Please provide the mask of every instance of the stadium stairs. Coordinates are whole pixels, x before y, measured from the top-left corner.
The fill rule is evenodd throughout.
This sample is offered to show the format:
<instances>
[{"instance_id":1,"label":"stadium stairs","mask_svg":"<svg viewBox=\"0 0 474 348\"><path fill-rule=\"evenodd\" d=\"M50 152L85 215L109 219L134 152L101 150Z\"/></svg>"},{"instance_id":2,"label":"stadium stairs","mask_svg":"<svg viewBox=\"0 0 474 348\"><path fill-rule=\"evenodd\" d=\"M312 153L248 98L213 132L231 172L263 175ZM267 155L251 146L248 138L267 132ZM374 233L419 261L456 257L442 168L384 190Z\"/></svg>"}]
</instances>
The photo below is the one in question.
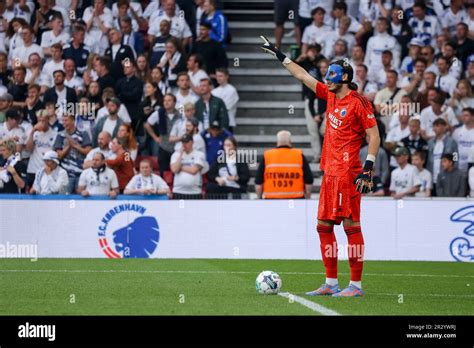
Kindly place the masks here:
<instances>
[{"instance_id":1,"label":"stadium stairs","mask_svg":"<svg viewBox=\"0 0 474 348\"><path fill-rule=\"evenodd\" d=\"M313 193L318 193L321 179L319 164L312 162L313 158L310 148L310 138L307 131L304 113L304 105L301 95L301 84L297 81L271 56L262 52L260 35L264 35L274 42L273 0L222 0L224 12L227 17L232 40L227 49L231 82L237 89L240 97L237 113L237 126L235 134L241 150L257 150L259 156L266 150L275 146L277 131L285 129L292 133L293 146L302 150L308 160L315 177ZM283 52L290 52L290 45L295 43L293 36L283 37L282 48ZM252 173L249 189L251 196L254 191L254 178L257 166L250 166ZM292 23L286 22L285 27L285 33L289 33L293 27Z\"/></svg>"}]
</instances>

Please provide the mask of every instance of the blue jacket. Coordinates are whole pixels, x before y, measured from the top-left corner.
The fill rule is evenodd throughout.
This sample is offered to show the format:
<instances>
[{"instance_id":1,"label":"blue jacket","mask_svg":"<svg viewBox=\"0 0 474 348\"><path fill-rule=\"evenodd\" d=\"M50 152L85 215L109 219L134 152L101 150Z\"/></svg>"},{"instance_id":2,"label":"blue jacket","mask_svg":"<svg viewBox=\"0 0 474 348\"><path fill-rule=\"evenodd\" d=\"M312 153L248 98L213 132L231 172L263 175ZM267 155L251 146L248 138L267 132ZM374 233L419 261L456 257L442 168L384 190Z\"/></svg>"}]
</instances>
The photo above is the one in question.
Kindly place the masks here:
<instances>
[{"instance_id":1,"label":"blue jacket","mask_svg":"<svg viewBox=\"0 0 474 348\"><path fill-rule=\"evenodd\" d=\"M220 10L216 10L213 17L210 20L207 15L203 14L202 18L202 22L209 23L212 27L210 34L210 38L219 42L226 48L226 43L228 35L228 26L226 18Z\"/></svg>"}]
</instances>

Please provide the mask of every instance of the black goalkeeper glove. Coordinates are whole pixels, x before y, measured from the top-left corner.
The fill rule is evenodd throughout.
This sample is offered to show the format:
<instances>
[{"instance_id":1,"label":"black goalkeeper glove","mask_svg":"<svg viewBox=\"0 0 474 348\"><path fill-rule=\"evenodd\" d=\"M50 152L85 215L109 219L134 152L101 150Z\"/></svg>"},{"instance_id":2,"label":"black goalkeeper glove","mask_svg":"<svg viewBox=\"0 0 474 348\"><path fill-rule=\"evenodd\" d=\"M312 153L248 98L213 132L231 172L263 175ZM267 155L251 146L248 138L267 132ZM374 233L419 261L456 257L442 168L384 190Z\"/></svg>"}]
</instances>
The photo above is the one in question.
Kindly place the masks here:
<instances>
[{"instance_id":1,"label":"black goalkeeper glove","mask_svg":"<svg viewBox=\"0 0 474 348\"><path fill-rule=\"evenodd\" d=\"M264 36L263 35L259 37L264 41L263 47L262 45L261 48L267 53L269 53L273 55L278 58L279 61L283 63L286 57L286 55L282 53L279 49Z\"/></svg>"},{"instance_id":2,"label":"black goalkeeper glove","mask_svg":"<svg viewBox=\"0 0 474 348\"><path fill-rule=\"evenodd\" d=\"M367 159L364 165L363 171L355 178L354 183L356 186L356 190L361 193L365 194L372 191L373 190L372 171L374 163L374 162L371 161Z\"/></svg>"}]
</instances>

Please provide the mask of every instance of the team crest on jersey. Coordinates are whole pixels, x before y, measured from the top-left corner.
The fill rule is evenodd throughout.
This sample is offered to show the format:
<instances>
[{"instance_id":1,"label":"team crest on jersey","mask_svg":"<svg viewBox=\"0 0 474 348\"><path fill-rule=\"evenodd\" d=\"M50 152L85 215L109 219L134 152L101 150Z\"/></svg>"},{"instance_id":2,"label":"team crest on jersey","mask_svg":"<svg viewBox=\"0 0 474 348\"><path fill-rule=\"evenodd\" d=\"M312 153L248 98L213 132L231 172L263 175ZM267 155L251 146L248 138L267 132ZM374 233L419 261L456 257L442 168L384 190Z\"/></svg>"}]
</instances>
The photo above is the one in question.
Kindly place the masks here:
<instances>
[{"instance_id":1,"label":"team crest on jersey","mask_svg":"<svg viewBox=\"0 0 474 348\"><path fill-rule=\"evenodd\" d=\"M347 109L345 108L343 108L340 112L340 116L343 117L345 117L347 113Z\"/></svg>"}]
</instances>

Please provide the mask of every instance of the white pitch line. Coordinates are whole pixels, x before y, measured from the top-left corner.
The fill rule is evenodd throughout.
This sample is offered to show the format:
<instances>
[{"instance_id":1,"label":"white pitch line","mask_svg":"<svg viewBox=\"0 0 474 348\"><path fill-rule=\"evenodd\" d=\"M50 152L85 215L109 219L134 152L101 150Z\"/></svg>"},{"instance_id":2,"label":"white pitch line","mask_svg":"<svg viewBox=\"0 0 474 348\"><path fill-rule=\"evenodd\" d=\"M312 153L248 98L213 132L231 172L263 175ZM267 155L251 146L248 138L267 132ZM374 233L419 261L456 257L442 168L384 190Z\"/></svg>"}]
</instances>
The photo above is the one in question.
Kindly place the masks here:
<instances>
[{"instance_id":1,"label":"white pitch line","mask_svg":"<svg viewBox=\"0 0 474 348\"><path fill-rule=\"evenodd\" d=\"M30 270L25 269L19 270L4 270L0 269L0 273L30 272L35 273L35 272L42 273L168 273L173 274L173 273L196 274L255 274L259 271L210 271L188 270L59 270L61 269L55 270L40 269ZM401 273L364 273L364 276L396 277L423 277L446 278L474 278L474 275L446 275L442 274L438 275L434 274L417 274L409 273L405 274ZM306 275L310 276L315 275L325 275L325 272L277 272L282 275ZM338 273L341 275L349 275L349 273Z\"/></svg>"},{"instance_id":2,"label":"white pitch line","mask_svg":"<svg viewBox=\"0 0 474 348\"><path fill-rule=\"evenodd\" d=\"M306 299L290 293L286 292L282 293L278 293L278 295L287 298L291 301L292 300L302 305L307 308L326 316L337 316L341 315L341 314L314 302L310 301Z\"/></svg>"},{"instance_id":3,"label":"white pitch line","mask_svg":"<svg viewBox=\"0 0 474 348\"><path fill-rule=\"evenodd\" d=\"M419 294L410 294L402 293L398 294L392 293L370 293L369 291L368 295L383 296L400 296L400 295L412 297L442 297L461 298L465 298L474 299L474 295L467 295L447 294Z\"/></svg>"}]
</instances>

